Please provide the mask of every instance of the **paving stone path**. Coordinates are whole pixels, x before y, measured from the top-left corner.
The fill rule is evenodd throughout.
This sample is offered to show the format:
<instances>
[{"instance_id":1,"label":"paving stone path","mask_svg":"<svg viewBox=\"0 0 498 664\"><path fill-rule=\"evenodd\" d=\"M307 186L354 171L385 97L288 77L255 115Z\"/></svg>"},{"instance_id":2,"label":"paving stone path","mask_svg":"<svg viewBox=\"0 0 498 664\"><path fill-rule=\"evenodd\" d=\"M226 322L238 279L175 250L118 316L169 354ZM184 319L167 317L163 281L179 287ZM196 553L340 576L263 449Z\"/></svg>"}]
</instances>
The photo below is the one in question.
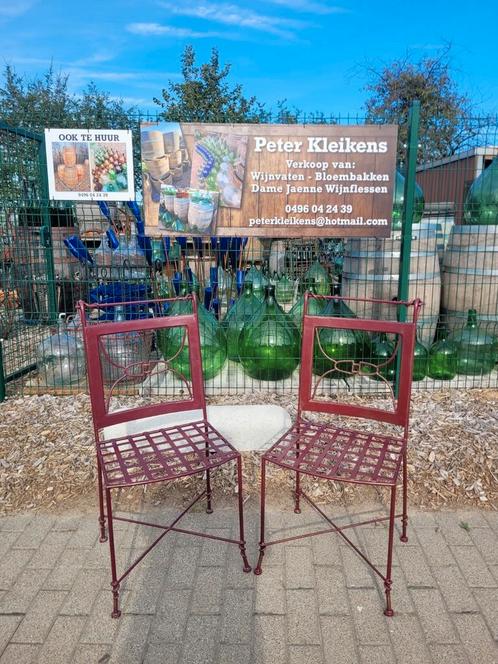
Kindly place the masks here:
<instances>
[{"instance_id":1,"label":"paving stone path","mask_svg":"<svg viewBox=\"0 0 498 664\"><path fill-rule=\"evenodd\" d=\"M87 515L23 515L0 518L0 664L263 664L425 664L498 664L498 513L474 510L466 512L411 512L409 543L403 544L396 537L393 596L394 618L383 617L383 588L376 577L338 535L327 535L267 549L262 577L243 574L237 547L172 533L129 576L122 590L122 618L112 621L107 544L98 544L95 517ZM199 511L186 516L184 525L228 536L235 533L235 511L224 507L209 515ZM129 524L117 523L121 565L139 554L158 532ZM289 502L289 512L270 511L270 527L282 537L320 522L308 507L296 517ZM382 526L358 528L355 541L379 566L385 562L386 528ZM247 505L247 535L252 565L256 559L257 515L254 505ZM146 516L168 522L174 512L170 509L147 508ZM345 509L329 508L328 513L343 523L351 519ZM364 517L383 507L371 505L359 509Z\"/></svg>"}]
</instances>

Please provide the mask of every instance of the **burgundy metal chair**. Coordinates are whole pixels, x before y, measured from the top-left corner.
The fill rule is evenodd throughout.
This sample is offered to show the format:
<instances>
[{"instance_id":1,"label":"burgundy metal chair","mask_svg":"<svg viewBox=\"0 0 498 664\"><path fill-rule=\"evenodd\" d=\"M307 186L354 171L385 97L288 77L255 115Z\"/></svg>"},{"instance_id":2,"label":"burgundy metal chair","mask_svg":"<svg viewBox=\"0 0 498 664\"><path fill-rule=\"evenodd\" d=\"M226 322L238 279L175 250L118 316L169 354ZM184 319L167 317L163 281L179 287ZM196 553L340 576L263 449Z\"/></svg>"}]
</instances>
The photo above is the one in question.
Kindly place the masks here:
<instances>
[{"instance_id":1,"label":"burgundy metal chair","mask_svg":"<svg viewBox=\"0 0 498 664\"><path fill-rule=\"evenodd\" d=\"M393 536L395 519L400 518L402 527L401 541L407 542L407 448L413 357L418 312L422 304L420 300L409 302L388 302L377 300L377 304L413 308L412 322L399 322L307 315L309 295L305 301L297 418L295 423L261 458L261 501L259 558L254 571L256 575L262 574L262 562L266 547L302 538L330 533L338 533L384 582L386 601L385 616L393 616L391 601ZM390 488L390 508L388 517L383 516L339 527L312 500L303 490L300 483L301 474L336 482L342 482ZM274 464L295 473L295 512L300 514L300 499L304 498L323 518L329 526L325 529L271 541L265 539L266 464ZM393 355L380 365L361 360L350 362L335 360L325 354L331 368L320 377L313 377L313 364L315 343L319 344L318 335L322 328L334 328L397 335ZM392 397L392 410L329 400L320 400L318 389L328 374L341 372L346 379L362 373L366 370L384 383ZM349 528L379 522L389 520L386 574L375 567L343 531ZM339 424L318 421L317 413L329 416L355 418L394 425L400 435L388 435L370 432L367 428L344 427ZM391 383L382 376L382 372L390 362L398 363L399 373L396 396ZM402 474L403 505L401 514L395 514L396 492L400 470ZM359 298L337 298L333 299L354 300L358 303L373 302ZM314 422L304 418L303 413L313 413Z\"/></svg>"},{"instance_id":2,"label":"burgundy metal chair","mask_svg":"<svg viewBox=\"0 0 498 664\"><path fill-rule=\"evenodd\" d=\"M192 302L192 313L170 317L162 316L138 320L91 323L88 317L93 309L105 309L106 305L89 305L83 302L79 303L86 354L88 379L97 453L100 541L106 541L106 519L109 538L113 601L112 618L120 617L119 600L120 584L135 567L160 541L170 531L236 544L240 548L244 572L251 572L245 549L243 514L242 469L241 455L207 420L202 371L196 299L189 296L184 299ZM165 525L116 516L113 512L111 494L112 490L162 482L168 482L196 474L205 474L206 488L189 503L188 507L175 518L171 524ZM236 462L237 468L239 522L239 539L231 539L180 528L177 523L198 501L205 497L207 514L212 512L211 470L230 462ZM175 327L184 329L181 347L162 365L158 360L136 361L123 366L109 355L110 341L117 335L141 336L144 343L150 343L155 330L164 332ZM131 381L137 383L157 371L158 366L173 373L182 386L182 392L170 400L111 412L111 398ZM144 552L119 576L117 572L113 521L123 521L158 528L162 532ZM156 420L153 430L148 430L146 419L182 412L181 420L189 411L201 411L201 417L187 422L159 425ZM188 347L190 370L190 379L174 370L169 363ZM106 428L127 424L132 430L110 438L105 434ZM168 299L129 304L134 307L141 305L161 308ZM112 384L105 380L103 364L113 363ZM121 375L115 376L119 368Z\"/></svg>"}]
</instances>

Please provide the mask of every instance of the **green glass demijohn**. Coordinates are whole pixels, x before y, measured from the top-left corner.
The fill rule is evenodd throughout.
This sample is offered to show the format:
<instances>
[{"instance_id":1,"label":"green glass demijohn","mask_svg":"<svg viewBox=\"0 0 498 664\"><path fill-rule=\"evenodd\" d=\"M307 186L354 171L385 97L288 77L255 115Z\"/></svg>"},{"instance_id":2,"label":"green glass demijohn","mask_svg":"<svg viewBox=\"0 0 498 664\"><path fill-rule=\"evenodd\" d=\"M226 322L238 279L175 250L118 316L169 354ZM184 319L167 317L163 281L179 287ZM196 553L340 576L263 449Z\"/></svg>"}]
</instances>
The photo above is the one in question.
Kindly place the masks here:
<instances>
[{"instance_id":1,"label":"green glass demijohn","mask_svg":"<svg viewBox=\"0 0 498 664\"><path fill-rule=\"evenodd\" d=\"M422 380L427 376L428 368L429 352L425 345L422 344L416 336L414 351L414 357L412 373L412 380L415 382Z\"/></svg>"},{"instance_id":2,"label":"green glass demijohn","mask_svg":"<svg viewBox=\"0 0 498 664\"><path fill-rule=\"evenodd\" d=\"M498 157L487 167L472 184L466 197L464 204L464 218L466 224L472 224L487 225L498 224Z\"/></svg>"},{"instance_id":3,"label":"green glass demijohn","mask_svg":"<svg viewBox=\"0 0 498 664\"><path fill-rule=\"evenodd\" d=\"M277 301L280 305L288 304L293 301L294 293L294 285L292 281L285 274L277 280L275 289L275 293Z\"/></svg>"},{"instance_id":4,"label":"green glass demijohn","mask_svg":"<svg viewBox=\"0 0 498 664\"><path fill-rule=\"evenodd\" d=\"M327 378L345 378L352 372L352 362L360 359L362 348L362 335L355 330L334 328L320 328L314 343L314 349L313 370L315 374L320 375L327 373ZM329 301L320 315L347 318L356 317L342 300L333 298Z\"/></svg>"},{"instance_id":5,"label":"green glass demijohn","mask_svg":"<svg viewBox=\"0 0 498 664\"><path fill-rule=\"evenodd\" d=\"M373 337L371 344L371 355L368 360L368 364L364 365L362 372L370 378L377 380L385 379L390 382L395 381L396 369L396 356L394 355L395 349L395 344L389 339L385 333L381 333Z\"/></svg>"},{"instance_id":6,"label":"green glass demijohn","mask_svg":"<svg viewBox=\"0 0 498 664\"><path fill-rule=\"evenodd\" d=\"M482 375L490 373L493 370L495 362L495 338L487 334L478 326L477 313L475 309L468 310L468 317L466 326L461 330L454 332L450 338L458 345L457 368L457 373L465 375Z\"/></svg>"},{"instance_id":7,"label":"green glass demijohn","mask_svg":"<svg viewBox=\"0 0 498 664\"><path fill-rule=\"evenodd\" d=\"M144 331L132 331L102 336L102 344L104 352L102 359L102 373L105 383L136 381L143 379L143 363L149 360L152 344L152 334ZM114 322L120 322L126 321L125 309L123 305L117 305L114 309Z\"/></svg>"},{"instance_id":8,"label":"green glass demijohn","mask_svg":"<svg viewBox=\"0 0 498 664\"><path fill-rule=\"evenodd\" d=\"M240 334L245 324L253 318L262 306L261 300L254 296L251 281L245 281L243 291L238 299L227 312L222 325L226 333L227 343L228 358L239 363L239 340Z\"/></svg>"},{"instance_id":9,"label":"green glass demijohn","mask_svg":"<svg viewBox=\"0 0 498 664\"><path fill-rule=\"evenodd\" d=\"M404 220L403 215L405 177L396 169L394 196L393 199L392 230L401 230ZM413 219L413 223L419 223L423 215L425 203L423 192L420 186L415 182L415 195Z\"/></svg>"},{"instance_id":10,"label":"green glass demijohn","mask_svg":"<svg viewBox=\"0 0 498 664\"><path fill-rule=\"evenodd\" d=\"M354 333L357 340L357 349L356 360L360 360L366 357L370 357L370 337L367 332L360 330L355 330ZM342 299L337 300L336 312L334 315L345 318L357 318L357 316ZM332 288L333 295L339 296L340 294L341 288L339 284L334 284Z\"/></svg>"},{"instance_id":11,"label":"green glass demijohn","mask_svg":"<svg viewBox=\"0 0 498 664\"><path fill-rule=\"evenodd\" d=\"M252 265L248 271L245 276L245 281L248 281L252 283L253 294L262 301L264 298L265 288L268 284L268 280L261 270Z\"/></svg>"},{"instance_id":12,"label":"green glass demijohn","mask_svg":"<svg viewBox=\"0 0 498 664\"><path fill-rule=\"evenodd\" d=\"M315 282L313 278L305 282L303 291L289 312L289 313L300 332L302 329L302 322L304 310L305 295L306 291L316 295ZM312 298L308 298L308 313L311 315L320 315L324 306L323 300Z\"/></svg>"},{"instance_id":13,"label":"green glass demijohn","mask_svg":"<svg viewBox=\"0 0 498 664\"><path fill-rule=\"evenodd\" d=\"M275 296L275 287L271 285L265 287L265 299L258 313L244 325L239 338L239 354L240 360L246 374L253 378L266 381L282 380L291 376L299 363L300 335L297 327L291 317L283 311L276 301Z\"/></svg>"},{"instance_id":14,"label":"green glass demijohn","mask_svg":"<svg viewBox=\"0 0 498 664\"><path fill-rule=\"evenodd\" d=\"M39 345L36 352L36 363L40 382L44 385L55 387L62 387L76 383L85 376L85 359L83 346L79 339L68 331L64 314L60 314L57 328L52 335L46 337Z\"/></svg>"},{"instance_id":15,"label":"green glass demijohn","mask_svg":"<svg viewBox=\"0 0 498 664\"><path fill-rule=\"evenodd\" d=\"M203 376L206 381L219 374L225 363L227 356L227 346L225 334L216 318L206 310L204 306L198 302L198 316ZM158 330L157 335L157 345L165 360L171 360L170 364L173 369L190 380L190 362L187 338L183 347L182 346L186 328L177 327ZM173 316L192 313L191 301L178 299L173 303L169 312L169 316ZM187 293L187 286L182 282L180 295L184 297Z\"/></svg>"},{"instance_id":16,"label":"green glass demijohn","mask_svg":"<svg viewBox=\"0 0 498 664\"><path fill-rule=\"evenodd\" d=\"M457 375L458 351L458 345L452 340L447 338L447 332L442 332L442 338L435 342L431 347L429 351L428 370L428 376L433 379L438 380L451 380Z\"/></svg>"},{"instance_id":17,"label":"green glass demijohn","mask_svg":"<svg viewBox=\"0 0 498 664\"><path fill-rule=\"evenodd\" d=\"M330 295L330 282L329 275L326 269L320 264L318 260L315 260L307 271L304 276L304 281L307 282L313 279L315 284L316 294L319 295Z\"/></svg>"}]
</instances>

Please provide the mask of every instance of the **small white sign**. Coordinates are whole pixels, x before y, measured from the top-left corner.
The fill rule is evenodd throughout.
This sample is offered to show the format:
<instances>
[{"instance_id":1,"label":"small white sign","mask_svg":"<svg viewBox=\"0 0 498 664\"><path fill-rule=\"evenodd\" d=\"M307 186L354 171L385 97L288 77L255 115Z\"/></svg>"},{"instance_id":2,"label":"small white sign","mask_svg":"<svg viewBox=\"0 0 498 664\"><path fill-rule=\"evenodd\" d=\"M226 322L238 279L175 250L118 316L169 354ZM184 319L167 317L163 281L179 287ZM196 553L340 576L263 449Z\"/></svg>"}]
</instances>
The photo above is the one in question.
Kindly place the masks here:
<instances>
[{"instance_id":1,"label":"small white sign","mask_svg":"<svg viewBox=\"0 0 498 664\"><path fill-rule=\"evenodd\" d=\"M83 201L87 200L126 201L135 200L133 163L132 134L131 130L91 129L56 129L45 129L49 193L51 200L66 200Z\"/></svg>"}]
</instances>

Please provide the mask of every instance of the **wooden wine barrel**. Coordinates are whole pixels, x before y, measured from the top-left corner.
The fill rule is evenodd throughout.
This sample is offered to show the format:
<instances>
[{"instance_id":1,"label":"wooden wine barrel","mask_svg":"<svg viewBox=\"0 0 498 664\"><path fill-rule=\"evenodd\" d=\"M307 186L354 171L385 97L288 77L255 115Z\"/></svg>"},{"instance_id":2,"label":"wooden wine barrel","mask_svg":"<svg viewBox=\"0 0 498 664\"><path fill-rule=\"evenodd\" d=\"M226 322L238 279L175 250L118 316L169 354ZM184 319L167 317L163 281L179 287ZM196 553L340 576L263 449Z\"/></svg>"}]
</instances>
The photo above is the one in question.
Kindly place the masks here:
<instances>
[{"instance_id":1,"label":"wooden wine barrel","mask_svg":"<svg viewBox=\"0 0 498 664\"><path fill-rule=\"evenodd\" d=\"M164 156L157 159L145 161L146 166L148 171L153 178L157 179L161 179L169 174L170 166L170 161L168 156Z\"/></svg>"},{"instance_id":2,"label":"wooden wine barrel","mask_svg":"<svg viewBox=\"0 0 498 664\"><path fill-rule=\"evenodd\" d=\"M162 131L143 131L141 134L141 142L142 158L149 160L161 158L165 153Z\"/></svg>"},{"instance_id":3,"label":"wooden wine barrel","mask_svg":"<svg viewBox=\"0 0 498 664\"><path fill-rule=\"evenodd\" d=\"M498 227L493 225L457 225L452 228L444 256L442 270L442 293L441 312L451 331L465 325L468 309L477 309L479 323L486 326L488 334L498 334Z\"/></svg>"},{"instance_id":4,"label":"wooden wine barrel","mask_svg":"<svg viewBox=\"0 0 498 664\"><path fill-rule=\"evenodd\" d=\"M397 296L399 275L401 239L370 238L368 239L352 239L346 242L342 278L342 295L346 297L360 297L387 300L391 300ZM409 299L420 298L424 303L418 326L419 340L428 346L433 342L439 315L441 288L441 283L436 234L430 230L424 232L415 230L412 241L409 282ZM396 306L351 302L347 305L361 317L388 320L396 320Z\"/></svg>"},{"instance_id":5,"label":"wooden wine barrel","mask_svg":"<svg viewBox=\"0 0 498 664\"><path fill-rule=\"evenodd\" d=\"M61 178L64 184L69 187L75 187L78 183L78 173L76 165L70 166L66 165L62 174Z\"/></svg>"}]
</instances>

